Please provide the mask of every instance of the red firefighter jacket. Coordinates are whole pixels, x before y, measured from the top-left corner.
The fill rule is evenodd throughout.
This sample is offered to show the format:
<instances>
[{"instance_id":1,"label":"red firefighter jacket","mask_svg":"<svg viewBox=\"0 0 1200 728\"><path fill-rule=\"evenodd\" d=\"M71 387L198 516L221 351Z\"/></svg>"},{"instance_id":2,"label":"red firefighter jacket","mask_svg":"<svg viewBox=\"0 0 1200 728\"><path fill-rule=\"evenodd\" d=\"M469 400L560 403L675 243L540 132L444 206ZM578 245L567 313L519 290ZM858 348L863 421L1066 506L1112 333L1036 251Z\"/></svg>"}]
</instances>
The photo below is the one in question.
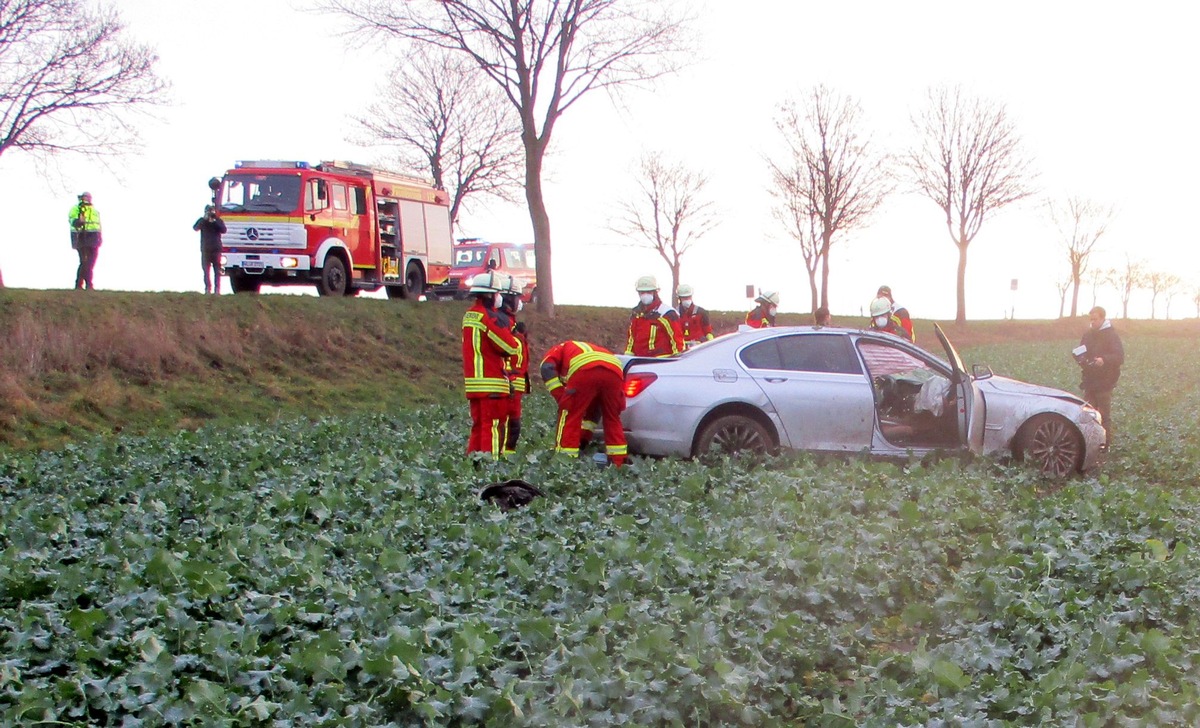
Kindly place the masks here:
<instances>
[{"instance_id":1,"label":"red firefighter jacket","mask_svg":"<svg viewBox=\"0 0 1200 728\"><path fill-rule=\"evenodd\" d=\"M519 346L518 352L506 359L506 370L508 377L512 384L512 392L522 394L530 392L528 372L528 359L529 353L528 340L522 328L519 332L515 316L511 316L512 323L511 330Z\"/></svg>"},{"instance_id":2,"label":"red firefighter jacket","mask_svg":"<svg viewBox=\"0 0 1200 728\"><path fill-rule=\"evenodd\" d=\"M762 306L758 306L747 314L745 321L746 324L754 328L767 328L774 326L774 317L768 314L766 307Z\"/></svg>"},{"instance_id":3,"label":"red firefighter jacket","mask_svg":"<svg viewBox=\"0 0 1200 728\"><path fill-rule=\"evenodd\" d=\"M464 377L466 397L470 399L509 395L511 386L505 367L505 359L517 354L521 347L509 329L508 318L502 318L494 311L483 306L482 302L478 300L464 315L462 326L462 348Z\"/></svg>"},{"instance_id":4,"label":"red firefighter jacket","mask_svg":"<svg viewBox=\"0 0 1200 728\"><path fill-rule=\"evenodd\" d=\"M626 350L626 354L651 357L665 357L680 354L684 349L683 332L678 312L657 298L651 304L635 306L631 313Z\"/></svg>"},{"instance_id":5,"label":"red firefighter jacket","mask_svg":"<svg viewBox=\"0 0 1200 728\"><path fill-rule=\"evenodd\" d=\"M556 401L560 399L572 376L578 371L598 367L608 368L623 377L623 368L613 353L599 346L579 341L565 341L551 348L541 362L540 373L550 393L555 397Z\"/></svg>"},{"instance_id":6,"label":"red firefighter jacket","mask_svg":"<svg viewBox=\"0 0 1200 728\"><path fill-rule=\"evenodd\" d=\"M703 342L713 339L714 335L708 311L693 304L686 308L681 308L679 312L682 332L685 343L694 342Z\"/></svg>"}]
</instances>

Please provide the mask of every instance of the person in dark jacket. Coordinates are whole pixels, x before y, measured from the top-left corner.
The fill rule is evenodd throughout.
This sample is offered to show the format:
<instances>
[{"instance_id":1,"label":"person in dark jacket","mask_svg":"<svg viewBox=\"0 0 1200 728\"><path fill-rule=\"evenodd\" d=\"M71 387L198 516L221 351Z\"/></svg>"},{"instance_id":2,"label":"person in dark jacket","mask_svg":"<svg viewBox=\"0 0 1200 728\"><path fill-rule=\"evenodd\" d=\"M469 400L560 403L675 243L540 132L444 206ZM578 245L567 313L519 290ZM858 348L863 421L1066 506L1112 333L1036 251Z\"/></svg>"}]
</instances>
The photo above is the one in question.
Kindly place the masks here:
<instances>
[{"instance_id":1,"label":"person in dark jacket","mask_svg":"<svg viewBox=\"0 0 1200 728\"><path fill-rule=\"evenodd\" d=\"M222 247L221 237L227 230L226 224L218 215L216 209L213 205L207 205L203 216L194 223L193 229L200 232L201 252L201 260L204 273L204 293L220 294L220 281L221 271L220 262ZM210 281L210 270L212 275Z\"/></svg>"},{"instance_id":2,"label":"person in dark jacket","mask_svg":"<svg viewBox=\"0 0 1200 728\"><path fill-rule=\"evenodd\" d=\"M1111 411L1112 394L1118 381L1124 360L1123 344L1108 318L1104 308L1096 305L1089 313L1089 330L1085 332L1081 340L1081 351L1077 350L1077 360L1082 370L1081 388L1085 399L1099 411L1106 431L1106 443L1111 445L1116 430Z\"/></svg>"}]
</instances>

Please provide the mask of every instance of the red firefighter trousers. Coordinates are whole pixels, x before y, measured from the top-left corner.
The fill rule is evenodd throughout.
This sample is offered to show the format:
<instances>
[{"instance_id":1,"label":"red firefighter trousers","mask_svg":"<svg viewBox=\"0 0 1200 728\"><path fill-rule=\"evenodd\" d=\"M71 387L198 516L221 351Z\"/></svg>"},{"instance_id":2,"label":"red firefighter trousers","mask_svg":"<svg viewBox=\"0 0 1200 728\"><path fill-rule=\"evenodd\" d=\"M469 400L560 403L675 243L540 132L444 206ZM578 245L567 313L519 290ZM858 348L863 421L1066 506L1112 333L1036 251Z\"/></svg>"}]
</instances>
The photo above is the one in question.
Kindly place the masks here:
<instances>
[{"instance_id":1,"label":"red firefighter trousers","mask_svg":"<svg viewBox=\"0 0 1200 728\"><path fill-rule=\"evenodd\" d=\"M611 462L618 467L626 461L627 447L620 418L625 406L622 375L607 368L595 367L581 370L572 375L559 400L560 411L557 436L557 450L576 457L579 452L582 422L594 405L599 407L603 423L606 452Z\"/></svg>"},{"instance_id":2,"label":"red firefighter trousers","mask_svg":"<svg viewBox=\"0 0 1200 728\"><path fill-rule=\"evenodd\" d=\"M509 405L509 397L505 396L477 398L468 399L472 424L467 446L467 453L478 452L489 453L495 458L499 457L505 443Z\"/></svg>"}]
</instances>

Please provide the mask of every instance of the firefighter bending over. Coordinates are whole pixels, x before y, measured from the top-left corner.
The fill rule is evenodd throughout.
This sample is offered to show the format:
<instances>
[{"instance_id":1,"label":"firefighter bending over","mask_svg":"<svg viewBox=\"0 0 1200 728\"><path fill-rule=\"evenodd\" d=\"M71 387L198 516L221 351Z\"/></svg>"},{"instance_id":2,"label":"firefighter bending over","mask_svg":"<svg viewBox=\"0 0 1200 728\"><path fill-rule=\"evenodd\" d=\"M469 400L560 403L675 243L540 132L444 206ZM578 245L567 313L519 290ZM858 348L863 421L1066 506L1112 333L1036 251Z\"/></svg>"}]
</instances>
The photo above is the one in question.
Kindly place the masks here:
<instances>
[{"instance_id":1,"label":"firefighter bending over","mask_svg":"<svg viewBox=\"0 0 1200 728\"><path fill-rule=\"evenodd\" d=\"M520 279L511 278L509 288L501 291L502 313L509 318L510 329L519 346L518 353L506 359L506 372L511 384L511 393L508 401L507 420L507 431L504 447L506 453L514 453L521 431L522 403L523 396L530 391L528 368L529 351L526 324L517 321L517 314L523 310L523 303L521 299L524 284Z\"/></svg>"},{"instance_id":2,"label":"firefighter bending over","mask_svg":"<svg viewBox=\"0 0 1200 728\"><path fill-rule=\"evenodd\" d=\"M780 300L780 294L775 291L766 291L759 294L755 301L757 306L746 315L745 323L754 328L766 328L775 326L777 310Z\"/></svg>"},{"instance_id":3,"label":"firefighter bending over","mask_svg":"<svg viewBox=\"0 0 1200 728\"><path fill-rule=\"evenodd\" d=\"M540 373L560 409L556 433L556 451L575 457L579 454L582 421L595 404L599 406L603 423L606 455L617 468L625 464L627 454L627 447L620 416L625 407L623 368L613 353L601 347L581 341L565 341L551 348L540 364Z\"/></svg>"},{"instance_id":4,"label":"firefighter bending over","mask_svg":"<svg viewBox=\"0 0 1200 728\"><path fill-rule=\"evenodd\" d=\"M501 304L501 291L510 287L509 276L491 272L476 275L468 292L475 297L474 303L464 314L462 326L462 346L465 392L469 402L472 425L466 452L490 453L495 459L499 457L505 442L511 384L505 368L506 358L516 355L521 348L510 330L507 317L496 310Z\"/></svg>"},{"instance_id":5,"label":"firefighter bending over","mask_svg":"<svg viewBox=\"0 0 1200 728\"><path fill-rule=\"evenodd\" d=\"M637 280L635 287L639 295L639 304L632 309L629 325L626 354L647 357L665 357L679 355L684 349L683 333L679 315L672 307L659 298L659 288L655 276L643 276Z\"/></svg>"},{"instance_id":6,"label":"firefighter bending over","mask_svg":"<svg viewBox=\"0 0 1200 728\"><path fill-rule=\"evenodd\" d=\"M694 304L693 299L694 288L687 284L681 284L676 291L679 303L679 313L685 346L689 347L713 339L714 335L708 311Z\"/></svg>"}]
</instances>

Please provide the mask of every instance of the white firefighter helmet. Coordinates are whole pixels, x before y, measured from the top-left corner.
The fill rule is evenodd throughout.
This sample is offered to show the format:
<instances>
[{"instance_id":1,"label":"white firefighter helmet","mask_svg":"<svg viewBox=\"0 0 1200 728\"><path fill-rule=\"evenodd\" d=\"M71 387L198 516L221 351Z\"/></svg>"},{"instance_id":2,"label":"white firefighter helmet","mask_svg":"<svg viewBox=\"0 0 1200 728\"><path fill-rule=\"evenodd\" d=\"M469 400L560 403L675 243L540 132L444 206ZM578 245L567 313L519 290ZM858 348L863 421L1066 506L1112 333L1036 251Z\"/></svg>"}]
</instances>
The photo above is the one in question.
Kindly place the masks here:
<instances>
[{"instance_id":1,"label":"white firefighter helmet","mask_svg":"<svg viewBox=\"0 0 1200 728\"><path fill-rule=\"evenodd\" d=\"M478 274L472 279L471 286L468 292L471 294L483 294L500 292L508 288L511 284L511 277L509 276L492 271Z\"/></svg>"},{"instance_id":2,"label":"white firefighter helmet","mask_svg":"<svg viewBox=\"0 0 1200 728\"><path fill-rule=\"evenodd\" d=\"M680 298L691 298L694 294L694 290L692 286L688 284L681 284L677 290L677 296Z\"/></svg>"},{"instance_id":3,"label":"white firefighter helmet","mask_svg":"<svg viewBox=\"0 0 1200 728\"><path fill-rule=\"evenodd\" d=\"M654 292L660 289L655 276L648 275L638 278L634 288L639 292Z\"/></svg>"},{"instance_id":4,"label":"white firefighter helmet","mask_svg":"<svg viewBox=\"0 0 1200 728\"><path fill-rule=\"evenodd\" d=\"M778 306L780 301L780 294L776 291L761 291L759 295L755 300L758 302Z\"/></svg>"},{"instance_id":5,"label":"white firefighter helmet","mask_svg":"<svg viewBox=\"0 0 1200 728\"><path fill-rule=\"evenodd\" d=\"M892 307L892 303L885 297L881 296L874 299L871 303L869 308L871 317L875 317L885 315L891 313Z\"/></svg>"},{"instance_id":6,"label":"white firefighter helmet","mask_svg":"<svg viewBox=\"0 0 1200 728\"><path fill-rule=\"evenodd\" d=\"M510 275L509 279L508 286L500 292L506 295L521 295L523 292L525 287L525 283L524 279Z\"/></svg>"}]
</instances>

